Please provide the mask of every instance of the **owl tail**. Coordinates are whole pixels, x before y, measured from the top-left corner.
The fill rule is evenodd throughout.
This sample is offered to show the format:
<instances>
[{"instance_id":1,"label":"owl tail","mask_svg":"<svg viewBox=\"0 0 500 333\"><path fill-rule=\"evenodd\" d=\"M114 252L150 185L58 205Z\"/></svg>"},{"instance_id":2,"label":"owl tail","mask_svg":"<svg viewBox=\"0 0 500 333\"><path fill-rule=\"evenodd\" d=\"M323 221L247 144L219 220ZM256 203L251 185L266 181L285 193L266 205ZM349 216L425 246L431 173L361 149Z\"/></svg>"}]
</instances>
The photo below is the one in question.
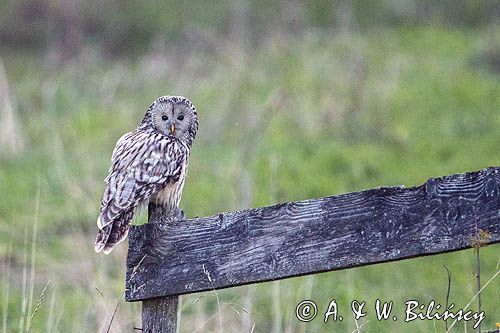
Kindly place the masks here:
<instances>
[{"instance_id":1,"label":"owl tail","mask_svg":"<svg viewBox=\"0 0 500 333\"><path fill-rule=\"evenodd\" d=\"M98 231L95 243L95 251L98 253L102 251L106 254L109 254L115 246L126 238L129 230L129 226L133 216L134 208L132 207L122 213L111 222Z\"/></svg>"}]
</instances>

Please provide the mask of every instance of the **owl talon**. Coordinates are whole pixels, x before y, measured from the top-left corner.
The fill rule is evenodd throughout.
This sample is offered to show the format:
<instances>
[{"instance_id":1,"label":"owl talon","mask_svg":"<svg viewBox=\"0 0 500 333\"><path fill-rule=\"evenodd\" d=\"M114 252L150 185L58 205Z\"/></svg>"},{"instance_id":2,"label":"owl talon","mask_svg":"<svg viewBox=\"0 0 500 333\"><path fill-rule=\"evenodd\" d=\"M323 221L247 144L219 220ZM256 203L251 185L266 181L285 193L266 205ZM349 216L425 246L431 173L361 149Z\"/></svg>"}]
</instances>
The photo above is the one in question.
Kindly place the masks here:
<instances>
[{"instance_id":1,"label":"owl talon","mask_svg":"<svg viewBox=\"0 0 500 333\"><path fill-rule=\"evenodd\" d=\"M177 221L181 221L185 220L185 214L183 210L181 209L179 209L177 219L179 220Z\"/></svg>"}]
</instances>

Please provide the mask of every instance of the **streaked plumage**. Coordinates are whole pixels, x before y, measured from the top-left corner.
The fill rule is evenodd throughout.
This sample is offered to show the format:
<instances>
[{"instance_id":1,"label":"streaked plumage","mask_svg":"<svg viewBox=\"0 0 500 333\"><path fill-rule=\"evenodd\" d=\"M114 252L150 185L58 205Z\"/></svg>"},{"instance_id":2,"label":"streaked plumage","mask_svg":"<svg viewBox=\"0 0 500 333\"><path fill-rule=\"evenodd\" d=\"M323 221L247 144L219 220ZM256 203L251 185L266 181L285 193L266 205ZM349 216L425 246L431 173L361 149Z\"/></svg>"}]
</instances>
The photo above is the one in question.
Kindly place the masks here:
<instances>
[{"instance_id":1,"label":"streaked plumage","mask_svg":"<svg viewBox=\"0 0 500 333\"><path fill-rule=\"evenodd\" d=\"M102 198L100 214L97 220L99 231L96 239L95 248L96 252L110 253L114 246L126 238L130 222L137 207L153 202L164 207L167 212L178 210L188 166L188 160L191 146L196 135L198 125L196 109L187 98L179 96L162 96L153 102L146 112L141 124L135 131L124 134L118 141L112 155L109 174L105 180L107 184Z\"/></svg>"}]
</instances>

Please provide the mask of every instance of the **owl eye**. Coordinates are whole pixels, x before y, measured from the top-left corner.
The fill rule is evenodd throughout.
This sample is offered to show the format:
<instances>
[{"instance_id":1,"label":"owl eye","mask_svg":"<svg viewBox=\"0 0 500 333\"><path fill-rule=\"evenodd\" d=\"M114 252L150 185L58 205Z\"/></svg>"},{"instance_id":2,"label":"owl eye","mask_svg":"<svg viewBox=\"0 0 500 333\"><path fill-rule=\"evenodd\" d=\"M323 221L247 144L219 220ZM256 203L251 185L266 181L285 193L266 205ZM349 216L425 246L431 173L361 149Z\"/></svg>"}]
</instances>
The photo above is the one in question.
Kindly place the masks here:
<instances>
[{"instance_id":1,"label":"owl eye","mask_svg":"<svg viewBox=\"0 0 500 333\"><path fill-rule=\"evenodd\" d=\"M180 121L182 121L184 119L184 115L179 115L177 119Z\"/></svg>"},{"instance_id":2,"label":"owl eye","mask_svg":"<svg viewBox=\"0 0 500 333\"><path fill-rule=\"evenodd\" d=\"M168 116L164 115L162 116L162 120L167 121L168 120Z\"/></svg>"}]
</instances>

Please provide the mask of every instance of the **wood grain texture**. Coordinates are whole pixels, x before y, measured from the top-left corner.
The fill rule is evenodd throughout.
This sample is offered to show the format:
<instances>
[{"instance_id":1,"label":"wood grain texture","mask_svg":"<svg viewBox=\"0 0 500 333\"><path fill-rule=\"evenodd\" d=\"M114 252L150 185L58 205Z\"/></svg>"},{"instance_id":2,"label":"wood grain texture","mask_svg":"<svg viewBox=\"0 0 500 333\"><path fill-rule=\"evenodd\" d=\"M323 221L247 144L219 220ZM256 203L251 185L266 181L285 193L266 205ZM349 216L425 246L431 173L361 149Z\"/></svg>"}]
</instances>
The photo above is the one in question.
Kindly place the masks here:
<instances>
[{"instance_id":1,"label":"wood grain texture","mask_svg":"<svg viewBox=\"0 0 500 333\"><path fill-rule=\"evenodd\" d=\"M179 296L175 295L173 296L161 297L144 300L142 304L142 332L147 333L176 333L178 324L178 310ZM149 204L148 211L148 224L153 224L159 222L161 216L165 219L175 219L174 212L169 213L173 215L167 215L162 208L153 204Z\"/></svg>"},{"instance_id":2,"label":"wood grain texture","mask_svg":"<svg viewBox=\"0 0 500 333\"><path fill-rule=\"evenodd\" d=\"M500 167L492 167L481 171L435 178L418 187L383 187L350 194L280 204L273 206L226 213L184 221L165 221L162 216L156 216L158 223L132 227L129 234L129 251L127 260L126 301L137 301L159 296L184 294L315 273L459 250L471 247L471 241L481 229L492 235L486 243L492 244L500 241Z\"/></svg>"},{"instance_id":3,"label":"wood grain texture","mask_svg":"<svg viewBox=\"0 0 500 333\"><path fill-rule=\"evenodd\" d=\"M179 296L170 296L168 297L163 297L144 300L142 305L143 309L142 316L142 332L147 333L173 333L177 332L178 308L178 302Z\"/></svg>"}]
</instances>

